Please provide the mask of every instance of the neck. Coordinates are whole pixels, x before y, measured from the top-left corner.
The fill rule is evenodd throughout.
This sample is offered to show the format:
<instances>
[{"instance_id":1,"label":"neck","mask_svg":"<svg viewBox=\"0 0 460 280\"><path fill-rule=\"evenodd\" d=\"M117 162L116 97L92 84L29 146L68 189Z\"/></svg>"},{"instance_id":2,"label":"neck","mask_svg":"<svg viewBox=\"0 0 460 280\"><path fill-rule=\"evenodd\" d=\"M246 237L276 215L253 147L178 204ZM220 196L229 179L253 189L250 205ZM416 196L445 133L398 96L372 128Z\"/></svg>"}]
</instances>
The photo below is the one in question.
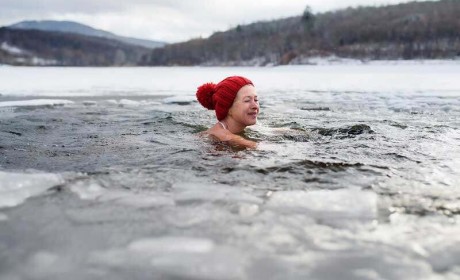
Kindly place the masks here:
<instances>
[{"instance_id":1,"label":"neck","mask_svg":"<svg viewBox=\"0 0 460 280\"><path fill-rule=\"evenodd\" d=\"M246 126L239 123L234 120L230 117L226 117L224 120L220 121L225 127L228 130L232 133L234 134L238 134L244 131L244 130Z\"/></svg>"}]
</instances>

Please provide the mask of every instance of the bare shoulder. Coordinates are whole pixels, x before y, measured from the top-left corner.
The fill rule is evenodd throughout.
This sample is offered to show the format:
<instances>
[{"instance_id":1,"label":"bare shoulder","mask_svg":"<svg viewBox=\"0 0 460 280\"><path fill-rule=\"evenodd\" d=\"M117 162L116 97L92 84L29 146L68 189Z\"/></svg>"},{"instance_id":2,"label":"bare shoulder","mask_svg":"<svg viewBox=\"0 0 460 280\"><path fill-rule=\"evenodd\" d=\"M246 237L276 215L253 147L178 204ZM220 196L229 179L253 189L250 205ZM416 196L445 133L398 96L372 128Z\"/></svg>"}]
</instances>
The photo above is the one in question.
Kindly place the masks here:
<instances>
[{"instance_id":1,"label":"bare shoulder","mask_svg":"<svg viewBox=\"0 0 460 280\"><path fill-rule=\"evenodd\" d=\"M224 134L220 129L219 131L219 127L214 126L205 131L199 132L198 134L200 137L207 138L218 141L223 141L222 139L224 138Z\"/></svg>"},{"instance_id":2,"label":"bare shoulder","mask_svg":"<svg viewBox=\"0 0 460 280\"><path fill-rule=\"evenodd\" d=\"M244 137L237 135L234 134L229 131L218 126L214 126L205 132L208 136L216 140L220 141L225 142L232 146L239 147L248 148L252 148L252 149L257 147L257 143L253 141L244 138Z\"/></svg>"}]
</instances>

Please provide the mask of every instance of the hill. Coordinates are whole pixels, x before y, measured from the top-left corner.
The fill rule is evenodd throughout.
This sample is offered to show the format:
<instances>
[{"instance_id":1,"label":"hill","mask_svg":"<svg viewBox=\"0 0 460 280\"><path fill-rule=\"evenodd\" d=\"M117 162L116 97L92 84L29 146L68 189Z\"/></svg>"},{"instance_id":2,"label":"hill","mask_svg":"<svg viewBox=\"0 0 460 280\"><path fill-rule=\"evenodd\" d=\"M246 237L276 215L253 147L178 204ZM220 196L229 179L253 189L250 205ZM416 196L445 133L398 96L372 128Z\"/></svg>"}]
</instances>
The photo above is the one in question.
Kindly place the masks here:
<instances>
[{"instance_id":1,"label":"hill","mask_svg":"<svg viewBox=\"0 0 460 280\"><path fill-rule=\"evenodd\" d=\"M19 65L45 65L68 66L119 66L145 64L144 59L151 49L124 43L119 41L100 37L88 36L72 33L55 32L35 30L12 29L4 27L0 29L0 64Z\"/></svg>"},{"instance_id":2,"label":"hill","mask_svg":"<svg viewBox=\"0 0 460 280\"><path fill-rule=\"evenodd\" d=\"M314 14L307 7L299 16L238 26L225 32L218 32L206 39L200 38L181 43L168 45L153 50L146 61L146 65L241 65L296 64L310 63L310 58L333 56L366 60L385 59L453 59L460 56L460 0L443 0L434 2L414 2L390 6L350 8L333 12Z\"/></svg>"},{"instance_id":3,"label":"hill","mask_svg":"<svg viewBox=\"0 0 460 280\"><path fill-rule=\"evenodd\" d=\"M163 42L141 39L134 38L115 35L115 34L75 22L69 21L60 21L46 20L42 21L23 21L6 27L13 29L30 30L53 31L68 33L73 33L82 35L99 37L111 39L120 41L125 43L144 47L149 48L155 48L164 46L167 43Z\"/></svg>"}]
</instances>

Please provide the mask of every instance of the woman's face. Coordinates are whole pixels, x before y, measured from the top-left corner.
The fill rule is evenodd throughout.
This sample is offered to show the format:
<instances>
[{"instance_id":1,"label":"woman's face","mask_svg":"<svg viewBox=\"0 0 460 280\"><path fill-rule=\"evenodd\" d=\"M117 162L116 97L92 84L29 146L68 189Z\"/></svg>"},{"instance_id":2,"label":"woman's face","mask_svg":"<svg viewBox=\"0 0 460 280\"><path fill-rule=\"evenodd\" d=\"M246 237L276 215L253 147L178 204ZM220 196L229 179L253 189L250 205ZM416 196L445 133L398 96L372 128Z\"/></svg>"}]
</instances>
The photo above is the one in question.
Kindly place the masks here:
<instances>
[{"instance_id":1,"label":"woman's face","mask_svg":"<svg viewBox=\"0 0 460 280\"><path fill-rule=\"evenodd\" d=\"M245 126L254 125L257 121L257 117L259 113L259 108L258 97L254 86L250 85L245 85L239 90L231 108L229 110L228 116L232 118L237 122Z\"/></svg>"}]
</instances>

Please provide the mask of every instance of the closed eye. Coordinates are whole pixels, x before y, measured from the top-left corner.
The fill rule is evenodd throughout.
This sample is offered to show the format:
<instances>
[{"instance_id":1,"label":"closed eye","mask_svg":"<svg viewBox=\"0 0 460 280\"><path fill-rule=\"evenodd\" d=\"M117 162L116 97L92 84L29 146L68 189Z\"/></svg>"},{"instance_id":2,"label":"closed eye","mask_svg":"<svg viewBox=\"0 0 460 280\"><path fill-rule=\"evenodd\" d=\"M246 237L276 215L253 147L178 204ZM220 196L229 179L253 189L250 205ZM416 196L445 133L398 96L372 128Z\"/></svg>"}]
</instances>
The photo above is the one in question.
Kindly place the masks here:
<instances>
[{"instance_id":1,"label":"closed eye","mask_svg":"<svg viewBox=\"0 0 460 280\"><path fill-rule=\"evenodd\" d=\"M244 99L243 102L248 103L246 102L251 102L251 101L250 97L249 99ZM256 98L255 97L254 102L258 102L258 99Z\"/></svg>"}]
</instances>

